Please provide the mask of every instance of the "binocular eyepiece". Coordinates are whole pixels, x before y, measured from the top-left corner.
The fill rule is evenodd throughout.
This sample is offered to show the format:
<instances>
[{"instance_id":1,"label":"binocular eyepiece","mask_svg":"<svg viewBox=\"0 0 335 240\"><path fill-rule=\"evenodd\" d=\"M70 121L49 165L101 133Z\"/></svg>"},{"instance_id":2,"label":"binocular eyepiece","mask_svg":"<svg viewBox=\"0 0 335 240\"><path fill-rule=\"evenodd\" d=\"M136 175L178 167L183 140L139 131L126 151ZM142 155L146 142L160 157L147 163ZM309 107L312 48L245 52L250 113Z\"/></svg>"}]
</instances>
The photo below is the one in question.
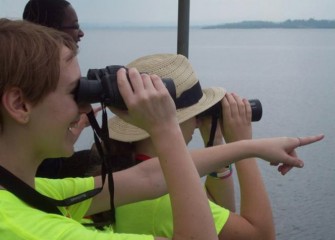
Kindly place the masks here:
<instances>
[{"instance_id":1,"label":"binocular eyepiece","mask_svg":"<svg viewBox=\"0 0 335 240\"><path fill-rule=\"evenodd\" d=\"M110 65L105 68L99 69L88 69L87 77L83 77L80 79L75 98L78 104L89 103L103 103L107 106L115 107L119 109L126 110L127 108L117 86L117 78L116 74L119 69L122 68L128 69L126 67L119 65ZM174 83L172 79L168 78L161 78L164 84L168 90L174 101L176 98L176 91ZM129 81L128 72L127 74L128 79Z\"/></svg>"},{"instance_id":2,"label":"binocular eyepiece","mask_svg":"<svg viewBox=\"0 0 335 240\"><path fill-rule=\"evenodd\" d=\"M252 122L259 121L262 117L262 105L259 99L251 99L249 100L248 100L251 106L252 114ZM221 101L217 103L210 108L201 113L196 116L197 118L201 118L210 116L214 116L212 115L219 117L222 115L222 108Z\"/></svg>"}]
</instances>

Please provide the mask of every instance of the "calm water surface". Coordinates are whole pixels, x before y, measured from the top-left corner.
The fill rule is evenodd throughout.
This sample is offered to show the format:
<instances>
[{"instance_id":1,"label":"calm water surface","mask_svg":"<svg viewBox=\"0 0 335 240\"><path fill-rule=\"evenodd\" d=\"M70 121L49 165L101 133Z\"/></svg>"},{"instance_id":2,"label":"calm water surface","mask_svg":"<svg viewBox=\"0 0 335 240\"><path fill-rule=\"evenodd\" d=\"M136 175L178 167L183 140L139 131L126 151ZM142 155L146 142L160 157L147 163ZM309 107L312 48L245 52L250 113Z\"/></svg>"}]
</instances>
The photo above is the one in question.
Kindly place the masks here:
<instances>
[{"instance_id":1,"label":"calm water surface","mask_svg":"<svg viewBox=\"0 0 335 240\"><path fill-rule=\"evenodd\" d=\"M191 29L190 36L189 58L194 67L203 86L221 86L244 97L260 99L263 105L263 117L260 122L253 123L255 138L275 136L303 136L313 134L324 133L327 137L321 142L298 150L298 154L305 160L305 167L301 169L294 169L284 177L277 173L276 169L260 160L259 163L272 204L278 240L296 239L312 240L323 240L334 239L335 233L334 225L335 221L335 150L335 104L334 100L335 86L335 30L270 30L211 30ZM127 30L85 30L85 37L81 43L79 59L83 74L90 68L99 68L114 64L126 64L138 57L154 53L176 52L177 29L129 29ZM77 144L78 149L89 147L93 143L91 130L86 130ZM197 131L190 147L201 147L201 142Z\"/></svg>"}]
</instances>

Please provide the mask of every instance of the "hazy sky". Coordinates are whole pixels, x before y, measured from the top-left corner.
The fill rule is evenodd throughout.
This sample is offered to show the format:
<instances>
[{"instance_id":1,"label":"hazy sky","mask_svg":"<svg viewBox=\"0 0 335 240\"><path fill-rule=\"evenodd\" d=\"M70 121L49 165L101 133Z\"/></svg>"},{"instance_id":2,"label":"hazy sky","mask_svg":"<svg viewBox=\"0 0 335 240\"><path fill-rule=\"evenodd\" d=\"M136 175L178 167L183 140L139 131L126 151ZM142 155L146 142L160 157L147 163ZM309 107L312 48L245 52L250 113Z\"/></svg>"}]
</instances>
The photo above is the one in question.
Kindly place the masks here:
<instances>
[{"instance_id":1,"label":"hazy sky","mask_svg":"<svg viewBox=\"0 0 335 240\"><path fill-rule=\"evenodd\" d=\"M204 24L214 24L241 21L244 20L258 20L281 21L288 19L307 19L311 18L318 19L335 19L335 0L191 0L190 17L190 21L191 25ZM76 10L81 23L103 23L116 25L125 24L131 25L152 23L157 24L177 24L178 0L69 0ZM21 18L23 9L27 0L0 0L0 17Z\"/></svg>"}]
</instances>

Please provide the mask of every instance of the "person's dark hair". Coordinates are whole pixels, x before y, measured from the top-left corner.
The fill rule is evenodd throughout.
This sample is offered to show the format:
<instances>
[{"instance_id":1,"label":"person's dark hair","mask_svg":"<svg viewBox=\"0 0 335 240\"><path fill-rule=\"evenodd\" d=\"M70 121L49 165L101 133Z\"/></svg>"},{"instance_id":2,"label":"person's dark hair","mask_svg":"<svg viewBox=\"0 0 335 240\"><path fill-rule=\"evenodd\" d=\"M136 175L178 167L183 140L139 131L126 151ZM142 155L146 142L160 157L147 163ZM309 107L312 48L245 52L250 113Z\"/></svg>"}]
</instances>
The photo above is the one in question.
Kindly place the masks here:
<instances>
[{"instance_id":1,"label":"person's dark hair","mask_svg":"<svg viewBox=\"0 0 335 240\"><path fill-rule=\"evenodd\" d=\"M66 158L60 157L62 158L51 158L45 159L38 169L36 175L37 177L57 179L59 178L78 177L83 177L92 176L87 174L89 172L96 166L98 167L101 166L101 162L95 162L94 156L91 157L91 150L80 150L82 151L77 151L70 157Z\"/></svg>"},{"instance_id":2,"label":"person's dark hair","mask_svg":"<svg viewBox=\"0 0 335 240\"><path fill-rule=\"evenodd\" d=\"M23 19L28 21L49 27L57 29L61 28L64 17L64 13L66 8L71 5L68 1L64 0L31 0L27 2L27 3L24 9L23 15Z\"/></svg>"},{"instance_id":3,"label":"person's dark hair","mask_svg":"<svg viewBox=\"0 0 335 240\"><path fill-rule=\"evenodd\" d=\"M104 151L109 153L109 157L107 160L112 167L112 172L120 171L131 167L137 164L134 156L135 150L134 143L122 142L109 138L107 143L103 145ZM95 144L91 147L91 156L90 154L91 162L91 171L87 171L87 176L96 176L102 174L99 172L92 172L93 168L97 163L101 163L100 156ZM104 146L104 145L108 144L108 147ZM109 150L108 152L106 149L107 147Z\"/></svg>"}]
</instances>

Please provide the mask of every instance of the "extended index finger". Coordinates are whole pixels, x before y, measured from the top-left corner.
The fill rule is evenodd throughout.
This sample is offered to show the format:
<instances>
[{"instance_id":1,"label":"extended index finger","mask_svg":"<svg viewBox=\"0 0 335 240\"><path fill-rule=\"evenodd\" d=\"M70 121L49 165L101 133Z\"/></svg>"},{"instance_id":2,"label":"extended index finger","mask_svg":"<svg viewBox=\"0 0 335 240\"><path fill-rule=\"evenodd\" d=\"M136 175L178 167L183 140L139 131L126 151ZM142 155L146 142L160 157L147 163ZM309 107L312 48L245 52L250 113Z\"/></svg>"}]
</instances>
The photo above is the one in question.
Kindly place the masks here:
<instances>
[{"instance_id":1,"label":"extended index finger","mask_svg":"<svg viewBox=\"0 0 335 240\"><path fill-rule=\"evenodd\" d=\"M324 134L322 134L318 135L305 137L301 137L297 138L300 143L300 147L301 146L307 145L321 140L324 138Z\"/></svg>"}]
</instances>

